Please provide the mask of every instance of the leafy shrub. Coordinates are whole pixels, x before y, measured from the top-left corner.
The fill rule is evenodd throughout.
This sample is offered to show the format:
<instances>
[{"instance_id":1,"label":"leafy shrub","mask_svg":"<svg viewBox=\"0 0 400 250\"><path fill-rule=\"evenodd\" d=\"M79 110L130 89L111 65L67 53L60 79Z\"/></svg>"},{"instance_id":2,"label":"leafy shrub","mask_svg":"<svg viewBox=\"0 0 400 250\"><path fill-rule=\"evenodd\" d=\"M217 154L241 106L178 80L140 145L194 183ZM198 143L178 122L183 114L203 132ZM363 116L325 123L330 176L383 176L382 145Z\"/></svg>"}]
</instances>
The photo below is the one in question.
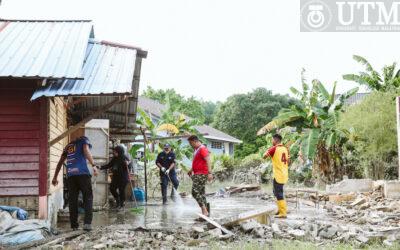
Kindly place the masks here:
<instances>
[{"instance_id":1,"label":"leafy shrub","mask_svg":"<svg viewBox=\"0 0 400 250\"><path fill-rule=\"evenodd\" d=\"M237 165L237 161L232 157L224 154L222 155L214 155L212 156L212 160L213 172L228 171L232 171Z\"/></svg>"},{"instance_id":2,"label":"leafy shrub","mask_svg":"<svg viewBox=\"0 0 400 250\"><path fill-rule=\"evenodd\" d=\"M354 142L346 146L349 152L346 158L346 162L356 164L353 168L365 177L376 179L393 179L397 178L397 141L396 118L396 106L395 97L400 95L400 90L396 90L389 92L374 92L364 98L362 102L356 105L349 107L347 111L341 116L340 126L347 128L353 127L357 138Z\"/></svg>"},{"instance_id":3,"label":"leafy shrub","mask_svg":"<svg viewBox=\"0 0 400 250\"><path fill-rule=\"evenodd\" d=\"M260 166L263 162L263 160L260 154L256 153L247 156L240 161L239 168L256 168Z\"/></svg>"}]
</instances>

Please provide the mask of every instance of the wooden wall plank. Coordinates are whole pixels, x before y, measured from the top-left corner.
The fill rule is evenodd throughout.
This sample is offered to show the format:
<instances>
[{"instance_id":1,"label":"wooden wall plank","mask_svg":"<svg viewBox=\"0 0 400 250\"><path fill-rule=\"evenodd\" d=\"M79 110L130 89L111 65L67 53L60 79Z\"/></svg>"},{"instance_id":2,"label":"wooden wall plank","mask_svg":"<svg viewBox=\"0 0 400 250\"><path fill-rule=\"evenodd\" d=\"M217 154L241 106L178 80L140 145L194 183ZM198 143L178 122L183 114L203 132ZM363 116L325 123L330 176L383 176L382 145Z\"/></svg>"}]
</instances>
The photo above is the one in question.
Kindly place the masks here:
<instances>
[{"instance_id":1,"label":"wooden wall plank","mask_svg":"<svg viewBox=\"0 0 400 250\"><path fill-rule=\"evenodd\" d=\"M67 121L66 110L63 103L61 98L56 97L58 98L54 98L54 103L50 101L49 110L49 135L50 141L57 137L65 131L67 126ZM48 189L48 193L52 193L60 188L59 187L55 187L51 185L50 181L54 175L55 170L58 162L65 146L67 141L65 138L49 148L49 167L48 174L49 178ZM59 183L62 183L62 176L63 175L59 174L58 179Z\"/></svg>"},{"instance_id":2,"label":"wooden wall plank","mask_svg":"<svg viewBox=\"0 0 400 250\"><path fill-rule=\"evenodd\" d=\"M37 122L38 120L38 116L34 115L16 115L12 114L14 115L0 115L0 121L1 123L6 122Z\"/></svg>"},{"instance_id":3,"label":"wooden wall plank","mask_svg":"<svg viewBox=\"0 0 400 250\"><path fill-rule=\"evenodd\" d=\"M39 176L39 175L38 171L17 171L19 172L13 171L8 171L6 172L2 172L0 176L0 179L17 179L15 178L22 179L27 179L38 178Z\"/></svg>"},{"instance_id":4,"label":"wooden wall plank","mask_svg":"<svg viewBox=\"0 0 400 250\"><path fill-rule=\"evenodd\" d=\"M39 130L39 122L17 122L8 122L10 123L3 122L5 123L0 123L0 131L12 131L16 130L18 131L27 130L27 131L34 130Z\"/></svg>"},{"instance_id":5,"label":"wooden wall plank","mask_svg":"<svg viewBox=\"0 0 400 250\"><path fill-rule=\"evenodd\" d=\"M14 115L37 115L39 114L39 109L34 105L30 105L22 104L24 105L15 106L11 106L9 105L5 108L1 108L0 110L0 114L5 115L9 115L7 114Z\"/></svg>"},{"instance_id":6,"label":"wooden wall plank","mask_svg":"<svg viewBox=\"0 0 400 250\"><path fill-rule=\"evenodd\" d=\"M34 195L38 195L39 191L39 188L37 187L33 187L29 188L25 187L10 187L6 188L1 188L0 191L0 197L5 196L17 196Z\"/></svg>"},{"instance_id":7,"label":"wooden wall plank","mask_svg":"<svg viewBox=\"0 0 400 250\"><path fill-rule=\"evenodd\" d=\"M28 146L39 146L39 142L38 139L30 139L28 138L20 140L16 140L11 138L3 139L0 138L0 146L15 146L19 147Z\"/></svg>"},{"instance_id":8,"label":"wooden wall plank","mask_svg":"<svg viewBox=\"0 0 400 250\"><path fill-rule=\"evenodd\" d=\"M39 138L39 131L28 131L24 130L26 131L0 131L0 138L3 139L34 139Z\"/></svg>"},{"instance_id":9,"label":"wooden wall plank","mask_svg":"<svg viewBox=\"0 0 400 250\"><path fill-rule=\"evenodd\" d=\"M39 154L39 148L37 147L11 147L13 146L8 147L4 147L0 146L0 155L20 155L31 154L29 155L35 154Z\"/></svg>"},{"instance_id":10,"label":"wooden wall plank","mask_svg":"<svg viewBox=\"0 0 400 250\"><path fill-rule=\"evenodd\" d=\"M38 179L0 179L0 188L9 187L38 187Z\"/></svg>"},{"instance_id":11,"label":"wooden wall plank","mask_svg":"<svg viewBox=\"0 0 400 250\"><path fill-rule=\"evenodd\" d=\"M0 163L18 163L25 162L39 162L39 155L17 155L19 156L11 155L0 155Z\"/></svg>"},{"instance_id":12,"label":"wooden wall plank","mask_svg":"<svg viewBox=\"0 0 400 250\"><path fill-rule=\"evenodd\" d=\"M0 172L9 171L29 171L38 170L39 168L39 163L37 162L35 163L0 163Z\"/></svg>"}]
</instances>

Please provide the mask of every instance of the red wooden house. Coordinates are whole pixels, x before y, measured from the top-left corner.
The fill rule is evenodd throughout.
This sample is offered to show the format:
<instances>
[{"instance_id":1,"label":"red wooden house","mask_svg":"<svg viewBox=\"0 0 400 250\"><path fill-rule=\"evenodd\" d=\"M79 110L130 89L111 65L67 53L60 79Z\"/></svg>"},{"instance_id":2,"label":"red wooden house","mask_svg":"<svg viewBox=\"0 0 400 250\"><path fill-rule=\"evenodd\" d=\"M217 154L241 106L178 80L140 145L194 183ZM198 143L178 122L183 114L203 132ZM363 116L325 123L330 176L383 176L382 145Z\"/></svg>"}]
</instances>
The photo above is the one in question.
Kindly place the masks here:
<instances>
[{"instance_id":1,"label":"red wooden house","mask_svg":"<svg viewBox=\"0 0 400 250\"><path fill-rule=\"evenodd\" d=\"M50 184L56 165L70 134L78 129L92 118L99 117L110 119L111 132L127 131L134 126L141 66L141 61L148 53L139 48L107 42L99 42L94 39L93 27L91 21L44 21L0 20L0 205L15 205L32 212L40 219L54 219L63 202L62 185L54 187ZM62 182L61 174L58 181Z\"/></svg>"}]
</instances>

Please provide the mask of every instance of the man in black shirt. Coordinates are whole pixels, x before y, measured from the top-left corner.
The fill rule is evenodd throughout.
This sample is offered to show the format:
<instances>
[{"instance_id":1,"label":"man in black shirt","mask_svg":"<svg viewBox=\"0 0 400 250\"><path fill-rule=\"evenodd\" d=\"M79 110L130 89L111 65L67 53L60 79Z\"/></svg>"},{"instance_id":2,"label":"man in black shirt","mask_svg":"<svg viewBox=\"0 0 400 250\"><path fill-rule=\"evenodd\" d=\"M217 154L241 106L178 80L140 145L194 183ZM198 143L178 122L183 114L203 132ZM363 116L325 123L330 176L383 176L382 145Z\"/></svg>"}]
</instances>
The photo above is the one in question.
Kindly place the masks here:
<instances>
[{"instance_id":1,"label":"man in black shirt","mask_svg":"<svg viewBox=\"0 0 400 250\"><path fill-rule=\"evenodd\" d=\"M174 187L174 188L171 192L171 196L173 199L174 195L174 189L177 190L178 186L179 186L179 182L176 175L175 168L175 155L171 148L170 144L166 144L165 143L163 152L160 153L157 157L156 164L159 168L160 170L161 188L162 190L163 204L167 204L167 193L168 185L169 181L171 181Z\"/></svg>"}]
</instances>

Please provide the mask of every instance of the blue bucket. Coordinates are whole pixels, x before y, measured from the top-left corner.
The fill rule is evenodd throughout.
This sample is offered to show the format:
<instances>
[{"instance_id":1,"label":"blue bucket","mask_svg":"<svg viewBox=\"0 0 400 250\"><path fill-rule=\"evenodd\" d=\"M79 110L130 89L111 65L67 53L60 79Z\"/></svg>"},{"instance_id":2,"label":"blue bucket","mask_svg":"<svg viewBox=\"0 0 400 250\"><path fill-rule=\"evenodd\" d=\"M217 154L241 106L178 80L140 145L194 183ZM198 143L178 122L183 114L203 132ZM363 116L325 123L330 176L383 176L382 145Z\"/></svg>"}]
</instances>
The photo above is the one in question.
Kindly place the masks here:
<instances>
[{"instance_id":1,"label":"blue bucket","mask_svg":"<svg viewBox=\"0 0 400 250\"><path fill-rule=\"evenodd\" d=\"M136 201L140 202L144 202L145 200L145 193L143 189L141 188L135 188L134 191L134 195L136 199Z\"/></svg>"}]
</instances>

